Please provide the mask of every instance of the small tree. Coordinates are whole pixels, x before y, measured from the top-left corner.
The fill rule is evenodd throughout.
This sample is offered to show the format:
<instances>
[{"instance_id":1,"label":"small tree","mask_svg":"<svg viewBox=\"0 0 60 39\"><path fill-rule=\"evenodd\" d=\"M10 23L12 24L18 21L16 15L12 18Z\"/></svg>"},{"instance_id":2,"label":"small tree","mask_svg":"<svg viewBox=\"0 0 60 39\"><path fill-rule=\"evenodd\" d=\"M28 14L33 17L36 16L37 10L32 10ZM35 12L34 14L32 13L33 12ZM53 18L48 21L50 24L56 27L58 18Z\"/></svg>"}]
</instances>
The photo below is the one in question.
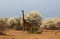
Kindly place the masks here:
<instances>
[{"instance_id":1,"label":"small tree","mask_svg":"<svg viewBox=\"0 0 60 39\"><path fill-rule=\"evenodd\" d=\"M37 32L40 28L42 18L39 13L40 12L35 11L31 11L30 13L29 11L29 14L25 16L26 21L30 23L30 26L31 32Z\"/></svg>"},{"instance_id":2,"label":"small tree","mask_svg":"<svg viewBox=\"0 0 60 39\"><path fill-rule=\"evenodd\" d=\"M16 22L15 18L11 18L13 17L7 19L7 24L8 28L13 29L16 25L17 27L17 20Z\"/></svg>"},{"instance_id":3,"label":"small tree","mask_svg":"<svg viewBox=\"0 0 60 39\"><path fill-rule=\"evenodd\" d=\"M52 30L56 30L60 29L60 18L51 18L49 19L48 19L44 21L43 22L42 26L43 26L47 29Z\"/></svg>"},{"instance_id":4,"label":"small tree","mask_svg":"<svg viewBox=\"0 0 60 39\"><path fill-rule=\"evenodd\" d=\"M21 20L20 19L16 19L17 23L17 25L15 27L16 30L22 30L22 27L20 22Z\"/></svg>"},{"instance_id":5,"label":"small tree","mask_svg":"<svg viewBox=\"0 0 60 39\"><path fill-rule=\"evenodd\" d=\"M6 30L6 20L4 18L0 18L0 34L3 35L5 30Z\"/></svg>"}]
</instances>

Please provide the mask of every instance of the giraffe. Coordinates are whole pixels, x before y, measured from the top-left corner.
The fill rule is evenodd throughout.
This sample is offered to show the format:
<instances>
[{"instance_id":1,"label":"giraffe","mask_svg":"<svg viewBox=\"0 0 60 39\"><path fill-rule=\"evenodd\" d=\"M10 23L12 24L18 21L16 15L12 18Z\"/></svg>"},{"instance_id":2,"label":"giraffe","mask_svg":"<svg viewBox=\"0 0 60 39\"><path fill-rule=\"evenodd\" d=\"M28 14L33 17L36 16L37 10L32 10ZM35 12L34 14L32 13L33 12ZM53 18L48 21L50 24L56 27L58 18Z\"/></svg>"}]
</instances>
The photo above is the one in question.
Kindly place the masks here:
<instances>
[{"instance_id":1,"label":"giraffe","mask_svg":"<svg viewBox=\"0 0 60 39\"><path fill-rule=\"evenodd\" d=\"M22 10L23 20L23 30L25 30L29 31L30 29L30 23L28 21L27 23L24 17L24 10Z\"/></svg>"}]
</instances>

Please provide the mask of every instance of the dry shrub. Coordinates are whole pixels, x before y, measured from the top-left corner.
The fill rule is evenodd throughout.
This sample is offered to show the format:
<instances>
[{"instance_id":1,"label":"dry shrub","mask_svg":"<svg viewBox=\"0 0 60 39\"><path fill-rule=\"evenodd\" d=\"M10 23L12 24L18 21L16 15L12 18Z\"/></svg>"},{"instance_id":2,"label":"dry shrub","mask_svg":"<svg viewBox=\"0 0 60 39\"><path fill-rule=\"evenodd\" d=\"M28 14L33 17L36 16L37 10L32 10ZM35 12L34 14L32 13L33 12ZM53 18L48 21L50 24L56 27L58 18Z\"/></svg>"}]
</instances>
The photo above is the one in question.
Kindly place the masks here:
<instances>
[{"instance_id":1,"label":"dry shrub","mask_svg":"<svg viewBox=\"0 0 60 39\"><path fill-rule=\"evenodd\" d=\"M53 30L60 29L60 18L56 17L57 18L53 18L47 19L42 22L42 26L40 27L44 27L46 29L52 29Z\"/></svg>"},{"instance_id":2,"label":"dry shrub","mask_svg":"<svg viewBox=\"0 0 60 39\"><path fill-rule=\"evenodd\" d=\"M42 18L39 12L37 11L30 11L29 14L28 13L25 17L26 21L30 23L30 26L31 32L35 32L35 33L39 30L41 23Z\"/></svg>"}]
</instances>

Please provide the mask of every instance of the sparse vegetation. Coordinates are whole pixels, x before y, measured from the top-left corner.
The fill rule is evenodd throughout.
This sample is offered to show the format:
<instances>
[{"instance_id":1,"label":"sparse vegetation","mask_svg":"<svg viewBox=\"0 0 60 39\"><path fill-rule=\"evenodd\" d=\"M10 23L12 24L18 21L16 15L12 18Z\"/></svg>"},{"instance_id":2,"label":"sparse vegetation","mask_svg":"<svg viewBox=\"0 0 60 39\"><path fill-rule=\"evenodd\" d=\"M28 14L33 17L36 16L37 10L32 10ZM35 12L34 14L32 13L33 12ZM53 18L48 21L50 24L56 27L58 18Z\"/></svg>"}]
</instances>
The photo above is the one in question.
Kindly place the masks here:
<instances>
[{"instance_id":1,"label":"sparse vegetation","mask_svg":"<svg viewBox=\"0 0 60 39\"><path fill-rule=\"evenodd\" d=\"M46 29L51 30L60 30L60 25L59 27L60 23L59 25L60 19L60 18L56 17L57 18L52 18L45 20L42 22L42 26Z\"/></svg>"},{"instance_id":2,"label":"sparse vegetation","mask_svg":"<svg viewBox=\"0 0 60 39\"><path fill-rule=\"evenodd\" d=\"M21 39L22 36L24 38L22 39L48 39L49 36L51 39L58 38L60 38L59 35L60 37L60 18L56 17L57 18L52 18L44 20L42 20L42 18L39 13L40 12L32 11L30 12L28 12L30 13L24 16L24 17L27 23L28 21L29 25L28 28L29 26L29 31L25 32L26 31L22 31L22 28L25 28L21 26L24 26L22 25L23 23L22 17L20 18L11 18L13 17L7 18L0 18L0 35L5 35L6 37L1 38L4 39L11 39L9 38L13 39ZM5 30L6 30L6 31L5 32ZM17 32L17 30L18 30L18 31ZM52 32L52 30L53 30L53 31ZM28 33L27 34L27 32L28 32ZM28 34L29 33L31 34ZM8 35L7 36L7 34L8 34ZM57 35L57 36L56 37L56 35ZM10 36L11 37L9 37L9 36ZM39 38L39 36L40 36L40 37ZM27 38L25 38L25 37L26 37ZM30 38L30 37L31 37L32 38Z\"/></svg>"},{"instance_id":3,"label":"sparse vegetation","mask_svg":"<svg viewBox=\"0 0 60 39\"><path fill-rule=\"evenodd\" d=\"M38 33L41 28L42 27L44 28L42 29L53 30L60 30L60 18L56 17L57 18L52 18L44 20L42 20L42 18L40 14L38 13L40 12L34 11L30 11L29 14L25 15L24 17L27 23L28 22L31 24L29 26L30 32L34 33ZM7 29L13 29L18 30L22 30L22 24L23 22L22 17L17 19L18 18L14 18L10 17L11 18L0 18L0 32L2 32Z\"/></svg>"}]
</instances>

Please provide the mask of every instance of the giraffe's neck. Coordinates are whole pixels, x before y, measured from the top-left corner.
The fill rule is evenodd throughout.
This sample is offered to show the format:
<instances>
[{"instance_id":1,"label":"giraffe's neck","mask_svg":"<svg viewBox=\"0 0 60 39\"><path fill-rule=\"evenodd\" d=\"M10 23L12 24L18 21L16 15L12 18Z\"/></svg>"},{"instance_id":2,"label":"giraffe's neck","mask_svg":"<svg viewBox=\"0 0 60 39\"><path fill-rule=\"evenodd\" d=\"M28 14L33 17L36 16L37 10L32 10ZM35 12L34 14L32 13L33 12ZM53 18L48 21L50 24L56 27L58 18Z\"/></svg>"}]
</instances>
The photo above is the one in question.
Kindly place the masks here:
<instances>
[{"instance_id":1,"label":"giraffe's neck","mask_svg":"<svg viewBox=\"0 0 60 39\"><path fill-rule=\"evenodd\" d=\"M24 18L24 10L22 10L23 20L24 24L26 22Z\"/></svg>"}]
</instances>

